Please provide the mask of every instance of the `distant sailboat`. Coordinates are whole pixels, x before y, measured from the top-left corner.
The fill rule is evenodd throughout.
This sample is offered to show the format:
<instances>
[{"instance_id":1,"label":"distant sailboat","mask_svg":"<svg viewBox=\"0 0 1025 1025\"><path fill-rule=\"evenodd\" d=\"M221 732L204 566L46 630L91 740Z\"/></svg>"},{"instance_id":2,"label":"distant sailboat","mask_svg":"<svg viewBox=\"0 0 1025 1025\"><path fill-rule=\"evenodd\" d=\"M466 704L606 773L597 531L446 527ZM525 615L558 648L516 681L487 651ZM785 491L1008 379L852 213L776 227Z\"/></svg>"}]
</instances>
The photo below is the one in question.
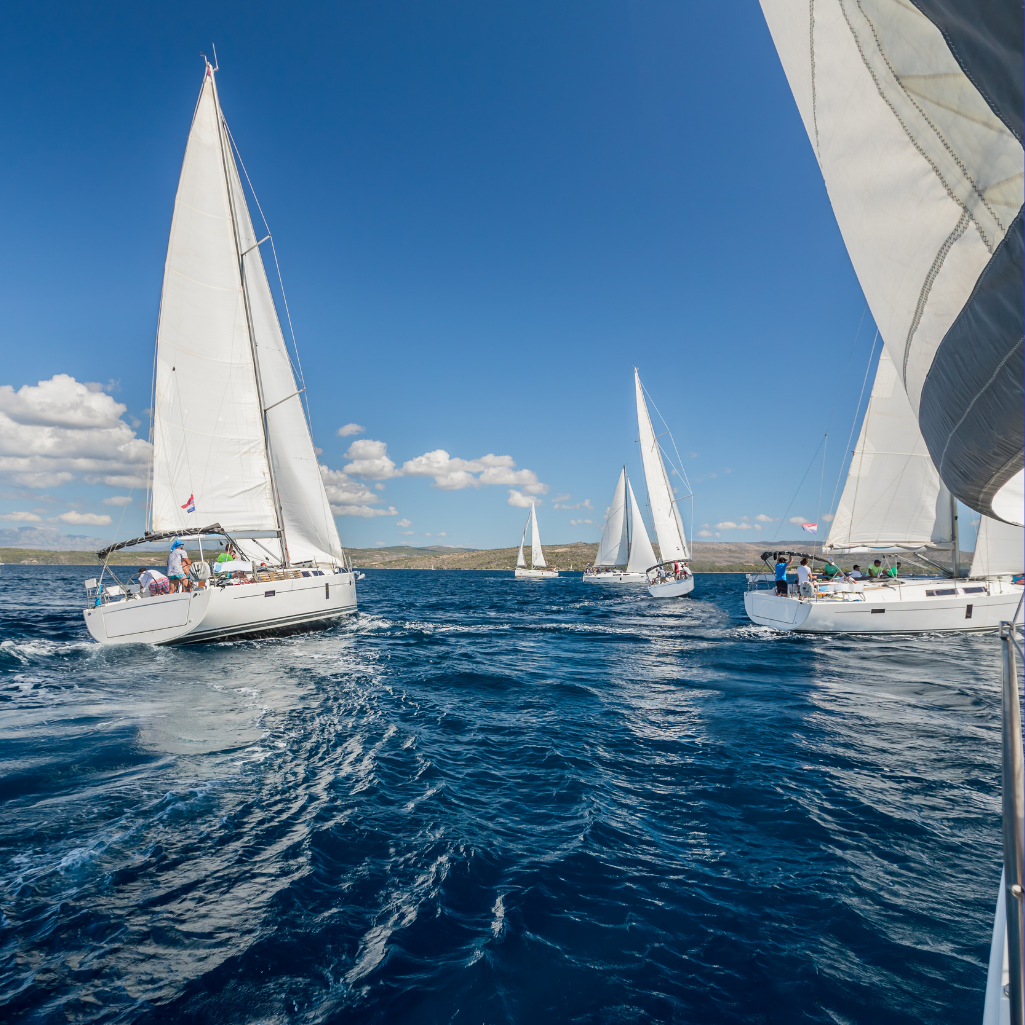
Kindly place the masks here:
<instances>
[{"instance_id":1,"label":"distant sailboat","mask_svg":"<svg viewBox=\"0 0 1025 1025\"><path fill-rule=\"evenodd\" d=\"M92 605L83 612L90 633L100 644L190 643L324 626L356 611L356 591L327 498L301 397L306 388L297 383L260 253L262 240L254 229L215 84L215 68L207 63L189 134L174 207L161 297L154 371L153 447L146 534L98 552L104 564L99 580L89 582ZM104 575L116 576L109 554L141 543L191 538L199 543L200 557L190 573L197 583L189 590L147 596L136 583L102 587ZM203 539L235 549L238 557L213 574L202 558Z\"/></svg>"},{"instance_id":2,"label":"distant sailboat","mask_svg":"<svg viewBox=\"0 0 1025 1025\"><path fill-rule=\"evenodd\" d=\"M620 583L647 583L646 571L656 564L656 559L641 516L639 512L635 495L624 465L619 476L597 554L593 566L586 570L583 579L587 582Z\"/></svg>"},{"instance_id":3,"label":"distant sailboat","mask_svg":"<svg viewBox=\"0 0 1025 1025\"><path fill-rule=\"evenodd\" d=\"M1011 578L1025 570L1025 528L983 518L970 579L880 578L847 582L837 579L805 594L782 595L754 588L745 593L745 607L750 618L759 625L791 631L873 633L990 630L1012 617L1024 589ZM930 563L927 553L948 550L958 562L953 498L940 479L892 361L885 349L880 357L872 393L837 512L823 547L824 555L864 554L866 564L877 556L905 553Z\"/></svg>"},{"instance_id":4,"label":"distant sailboat","mask_svg":"<svg viewBox=\"0 0 1025 1025\"><path fill-rule=\"evenodd\" d=\"M543 553L537 521L535 504L532 502L521 540L514 574L515 578L553 578L559 576L559 570L548 567ZM525 558L524 549L528 528L531 533L531 564L528 568Z\"/></svg>"},{"instance_id":5,"label":"distant sailboat","mask_svg":"<svg viewBox=\"0 0 1025 1025\"><path fill-rule=\"evenodd\" d=\"M694 586L694 578L689 566L690 554L680 513L647 408L638 372L635 366L634 379L640 449L648 498L662 562L647 569L649 592L653 597L677 597L690 593Z\"/></svg>"}]
</instances>

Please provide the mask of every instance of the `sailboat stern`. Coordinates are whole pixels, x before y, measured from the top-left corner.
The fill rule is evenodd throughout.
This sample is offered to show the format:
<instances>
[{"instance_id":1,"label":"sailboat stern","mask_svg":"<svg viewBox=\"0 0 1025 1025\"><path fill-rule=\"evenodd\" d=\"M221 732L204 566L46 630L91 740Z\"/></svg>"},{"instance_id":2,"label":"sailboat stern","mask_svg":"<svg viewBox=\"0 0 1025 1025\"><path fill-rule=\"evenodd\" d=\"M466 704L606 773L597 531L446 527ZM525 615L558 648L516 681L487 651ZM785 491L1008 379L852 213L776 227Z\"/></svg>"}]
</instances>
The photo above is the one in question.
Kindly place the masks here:
<instances>
[{"instance_id":1,"label":"sailboat stern","mask_svg":"<svg viewBox=\"0 0 1025 1025\"><path fill-rule=\"evenodd\" d=\"M85 623L94 640L103 645L146 644L164 644L173 642L193 631L202 623L209 607L211 590L207 588L150 597L127 596L115 601L105 601L83 611Z\"/></svg>"}]
</instances>

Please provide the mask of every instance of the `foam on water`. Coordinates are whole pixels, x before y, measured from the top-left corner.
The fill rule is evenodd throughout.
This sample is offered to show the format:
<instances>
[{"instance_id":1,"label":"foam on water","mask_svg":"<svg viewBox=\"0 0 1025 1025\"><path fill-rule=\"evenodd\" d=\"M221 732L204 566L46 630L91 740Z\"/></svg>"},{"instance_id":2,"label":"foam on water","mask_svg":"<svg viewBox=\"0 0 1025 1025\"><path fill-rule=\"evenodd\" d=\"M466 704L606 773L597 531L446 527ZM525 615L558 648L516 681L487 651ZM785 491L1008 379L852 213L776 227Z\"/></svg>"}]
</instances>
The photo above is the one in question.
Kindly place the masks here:
<instances>
[{"instance_id":1,"label":"foam on water","mask_svg":"<svg viewBox=\"0 0 1025 1025\"><path fill-rule=\"evenodd\" d=\"M0 828L0 1007L9 1022L756 1022L945 1023L979 1020L1000 859L998 650L987 636L836 638L785 636L750 624L743 615L742 576L699 576L693 598L657 603L640 588L595 587L575 577L540 582L482 573L368 572L357 617L329 631L276 641L244 641L194 647L103 649L88 642L79 607L88 567L5 567L0 583L0 753L4 805Z\"/></svg>"}]
</instances>

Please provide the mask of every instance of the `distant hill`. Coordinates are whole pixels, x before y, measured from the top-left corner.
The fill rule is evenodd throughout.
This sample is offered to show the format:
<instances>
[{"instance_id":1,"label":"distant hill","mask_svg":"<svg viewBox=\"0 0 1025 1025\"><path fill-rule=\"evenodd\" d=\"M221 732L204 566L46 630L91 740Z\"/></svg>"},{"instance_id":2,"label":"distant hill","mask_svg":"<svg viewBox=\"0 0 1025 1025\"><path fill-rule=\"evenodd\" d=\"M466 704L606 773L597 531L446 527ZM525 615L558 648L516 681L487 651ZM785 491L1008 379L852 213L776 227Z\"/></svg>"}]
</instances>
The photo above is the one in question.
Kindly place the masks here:
<instances>
[{"instance_id":1,"label":"distant hill","mask_svg":"<svg viewBox=\"0 0 1025 1025\"><path fill-rule=\"evenodd\" d=\"M110 540L78 535L68 535L50 527L29 527L0 529L0 548L35 549L49 551L98 551L110 544Z\"/></svg>"}]
</instances>

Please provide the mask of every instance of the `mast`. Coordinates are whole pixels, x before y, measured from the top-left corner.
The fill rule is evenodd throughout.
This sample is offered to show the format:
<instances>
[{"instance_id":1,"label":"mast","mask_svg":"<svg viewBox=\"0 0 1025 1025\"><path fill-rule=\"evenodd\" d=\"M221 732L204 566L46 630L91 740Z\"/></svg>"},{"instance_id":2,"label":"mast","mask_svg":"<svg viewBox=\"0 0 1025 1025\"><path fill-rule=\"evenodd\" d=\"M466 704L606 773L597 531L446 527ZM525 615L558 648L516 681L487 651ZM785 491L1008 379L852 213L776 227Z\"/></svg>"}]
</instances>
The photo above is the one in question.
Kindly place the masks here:
<instances>
[{"instance_id":1,"label":"mast","mask_svg":"<svg viewBox=\"0 0 1025 1025\"><path fill-rule=\"evenodd\" d=\"M248 334L253 361L269 474L280 538L283 563L287 568L290 563L279 490L276 478L267 421L267 409L259 360L256 351L255 334L243 252L240 245L240 237L235 208L232 200L228 161L233 159L229 149L226 145L224 116L220 105L213 68L207 60L206 67L211 79L217 116L218 136L220 144L225 185L229 198L228 207L232 222L233 233L242 289Z\"/></svg>"}]
</instances>

